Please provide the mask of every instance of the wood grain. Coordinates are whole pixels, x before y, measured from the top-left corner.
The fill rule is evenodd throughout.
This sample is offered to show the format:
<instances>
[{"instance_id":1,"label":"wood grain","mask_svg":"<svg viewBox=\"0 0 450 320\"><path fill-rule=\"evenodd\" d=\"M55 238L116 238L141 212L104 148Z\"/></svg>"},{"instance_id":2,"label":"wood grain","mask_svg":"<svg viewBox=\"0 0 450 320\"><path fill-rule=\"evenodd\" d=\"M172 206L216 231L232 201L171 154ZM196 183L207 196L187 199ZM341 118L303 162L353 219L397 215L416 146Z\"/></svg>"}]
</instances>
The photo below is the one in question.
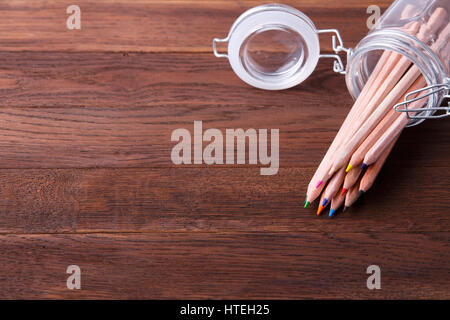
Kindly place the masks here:
<instances>
[{"instance_id":1,"label":"wood grain","mask_svg":"<svg viewBox=\"0 0 450 320\"><path fill-rule=\"evenodd\" d=\"M225 37L234 20L247 9L268 1L129 1L125 0L113 1L92 1L80 0L75 3L81 8L82 19L81 30L68 30L66 26L66 8L74 3L66 0L49 1L43 0L24 1L20 0L1 2L0 41L3 51L110 51L165 52L212 52L211 42L214 37ZM369 0L358 1L354 0L337 2L324 0L316 1L309 0L305 1L282 1L303 11L311 17L319 29L339 28L347 44L354 45L368 32L365 21L367 17L366 8L374 2ZM329 37L322 40L323 51L331 51L331 41ZM388 0L378 0L376 4L385 9L392 1ZM347 23L348 19L353 20L352 24Z\"/></svg>"},{"instance_id":2,"label":"wood grain","mask_svg":"<svg viewBox=\"0 0 450 320\"><path fill-rule=\"evenodd\" d=\"M332 233L289 234L277 233L243 233L237 234L204 233L200 234L180 233L52 235L0 236L2 267L0 271L0 298L25 298L29 297L78 299L85 298L157 299L172 298L198 299L287 298L295 299L304 298L431 298L448 299L450 295L448 289L450 283L446 273L449 267L448 233L418 233L410 234L382 233L366 234L355 232L350 234ZM366 268L373 264L380 265L382 272L382 290L368 290L366 286ZM81 267L81 290L66 290L66 267L72 263Z\"/></svg>"},{"instance_id":3,"label":"wood grain","mask_svg":"<svg viewBox=\"0 0 450 320\"><path fill-rule=\"evenodd\" d=\"M297 168L281 169L275 177L260 176L258 168L222 168L134 169L0 170L0 233L76 233L99 232L217 232L287 232L291 234L322 232L444 232L450 231L450 224L445 212L450 206L446 188L448 177L440 177L435 168L393 167L388 163L372 190L353 208L336 219L315 218L315 203L308 211L301 207L307 184L313 173L313 168ZM433 183L435 188L428 189Z\"/></svg>"},{"instance_id":4,"label":"wood grain","mask_svg":"<svg viewBox=\"0 0 450 320\"><path fill-rule=\"evenodd\" d=\"M347 298L449 299L449 199L450 121L430 121L405 131L373 188L356 206L335 219L315 218L314 207L301 209L306 185L343 120L352 102L343 77L332 73L332 61L322 58L314 74L298 87L278 92L267 92L248 87L235 76L226 60L212 56L211 38L225 36L234 20L244 11L264 1L181 1L121 0L77 1L82 11L82 30L70 31L65 27L67 0L1 1L0 40L2 44L0 67L0 298L139 299ZM174 166L170 159L172 129L192 128L194 120L203 120L204 129L251 128L280 129L280 170L276 176L261 176L257 165L212 166L200 165ZM302 0L285 2L307 13L319 28L339 28L347 46L353 46L367 33L366 8L374 2L368 0ZM66 289L66 267L74 263L82 268L82 291ZM375 263L382 269L382 291L366 289L366 268ZM330 39L322 38L322 52L330 51ZM382 0L376 3L384 10L392 1Z\"/></svg>"},{"instance_id":5,"label":"wood grain","mask_svg":"<svg viewBox=\"0 0 450 320\"><path fill-rule=\"evenodd\" d=\"M17 53L5 52L0 67L0 83L2 83L0 101L3 107L123 107L179 105L193 109L202 105L215 105L216 110L231 104L236 106L252 104L253 108L273 106L281 107L288 106L300 108L305 105L319 106L324 100L319 96L326 89L328 94L339 98L340 104L334 106L329 103L324 104L323 108L336 107L343 116L352 100L345 88L345 77L332 72L332 59L322 59L319 64L313 77L293 89L273 92L256 89L245 84L234 74L227 60L216 58L212 53L204 54L188 54L108 53L21 52Z\"/></svg>"},{"instance_id":6,"label":"wood grain","mask_svg":"<svg viewBox=\"0 0 450 320\"><path fill-rule=\"evenodd\" d=\"M128 167L172 167L170 153L175 143L171 142L172 130L186 128L193 132L193 121L202 119L205 128L218 128L224 132L228 128L280 129L280 166L285 167L301 167L317 165L337 131L352 103L343 77L333 73L331 60L321 62L312 78L293 89L275 92L271 92L250 88L236 77L227 63L207 54L144 54L90 53L4 53L8 63L0 66L0 82L4 83L0 104L0 146L3 150L0 159L0 168ZM395 163L403 165L448 166L450 153L450 123L444 119L425 123L417 128L408 129L402 137ZM438 153L440 157L429 157Z\"/></svg>"}]
</instances>

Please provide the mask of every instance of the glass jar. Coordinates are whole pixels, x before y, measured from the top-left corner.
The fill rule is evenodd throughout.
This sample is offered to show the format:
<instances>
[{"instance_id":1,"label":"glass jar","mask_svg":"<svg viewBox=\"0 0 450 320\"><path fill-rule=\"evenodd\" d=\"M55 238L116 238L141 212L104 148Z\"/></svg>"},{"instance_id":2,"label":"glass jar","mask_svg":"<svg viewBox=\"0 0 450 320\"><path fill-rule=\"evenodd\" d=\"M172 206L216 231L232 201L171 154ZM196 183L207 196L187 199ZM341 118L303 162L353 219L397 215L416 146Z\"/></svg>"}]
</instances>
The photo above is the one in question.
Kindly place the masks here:
<instances>
[{"instance_id":1,"label":"glass jar","mask_svg":"<svg viewBox=\"0 0 450 320\"><path fill-rule=\"evenodd\" d=\"M332 33L335 52L346 51L338 31L334 29L322 30L317 29L311 19L298 10L289 6L280 4L267 4L255 7L244 12L233 24L227 37L223 39L214 38L213 43L214 54L218 57L224 57L228 59L233 70L243 81L257 88L269 90L278 90L290 88L304 81L314 70L320 57L330 57L336 59L334 70L343 73L345 68L340 57L336 54L320 54L319 34L326 33ZM219 53L217 47L219 43L227 43L227 53Z\"/></svg>"},{"instance_id":2,"label":"glass jar","mask_svg":"<svg viewBox=\"0 0 450 320\"><path fill-rule=\"evenodd\" d=\"M335 58L333 69L336 73L346 74L346 84L352 96L356 98L368 80L376 65L385 50L394 51L406 57L420 69L429 86L426 90L427 106L426 110L411 117L411 125L418 124L425 118L432 117L436 110L443 109L450 115L448 108L438 107L448 92L450 72L450 47L438 37L449 30L450 0L396 0L380 19L377 25L357 46L354 50L345 48L338 29L319 30L305 14L289 6L278 4L268 4L255 7L242 14L232 26L226 39L213 39L213 48L215 56L228 58L233 71L245 82L255 87L268 90L278 90L290 88L301 83L313 72L320 58ZM320 53L319 35L330 33L334 53L328 54ZM227 53L219 53L218 46L221 42L227 44ZM341 51L347 54L347 68L343 63L340 55ZM398 111L407 111L408 101L406 101L404 110ZM428 26L430 18L434 22Z\"/></svg>"},{"instance_id":3,"label":"glass jar","mask_svg":"<svg viewBox=\"0 0 450 320\"><path fill-rule=\"evenodd\" d=\"M431 94L427 95L428 99L426 110L420 114L411 117L410 126L420 123L425 119L432 117L435 111L442 109L434 107L440 105L448 91L450 72L450 48L448 44L450 37L450 0L397 0L389 8L380 19L376 26L356 47L348 60L347 66L346 81L349 91L354 98L358 96L374 69L384 50L394 51L406 57L419 68L430 89L434 89Z\"/></svg>"}]
</instances>

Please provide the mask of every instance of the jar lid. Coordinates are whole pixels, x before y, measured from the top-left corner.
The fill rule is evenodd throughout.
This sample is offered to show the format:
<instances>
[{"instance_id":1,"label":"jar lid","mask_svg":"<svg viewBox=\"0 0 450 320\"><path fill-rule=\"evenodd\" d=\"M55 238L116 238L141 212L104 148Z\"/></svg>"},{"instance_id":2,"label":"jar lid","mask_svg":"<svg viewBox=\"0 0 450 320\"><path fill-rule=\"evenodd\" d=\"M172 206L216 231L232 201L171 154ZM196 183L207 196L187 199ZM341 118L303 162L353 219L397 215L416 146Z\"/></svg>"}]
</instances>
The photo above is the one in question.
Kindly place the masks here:
<instances>
[{"instance_id":1,"label":"jar lid","mask_svg":"<svg viewBox=\"0 0 450 320\"><path fill-rule=\"evenodd\" d=\"M214 39L213 44L214 52L217 57L227 57L235 73L245 82L255 87L268 90L278 90L290 88L303 82L314 70L320 57L319 33L314 24L306 15L296 9L286 5L276 4L268 4L255 7L243 13L234 23L225 39ZM228 42L228 54L219 54L215 44L220 42Z\"/></svg>"}]
</instances>

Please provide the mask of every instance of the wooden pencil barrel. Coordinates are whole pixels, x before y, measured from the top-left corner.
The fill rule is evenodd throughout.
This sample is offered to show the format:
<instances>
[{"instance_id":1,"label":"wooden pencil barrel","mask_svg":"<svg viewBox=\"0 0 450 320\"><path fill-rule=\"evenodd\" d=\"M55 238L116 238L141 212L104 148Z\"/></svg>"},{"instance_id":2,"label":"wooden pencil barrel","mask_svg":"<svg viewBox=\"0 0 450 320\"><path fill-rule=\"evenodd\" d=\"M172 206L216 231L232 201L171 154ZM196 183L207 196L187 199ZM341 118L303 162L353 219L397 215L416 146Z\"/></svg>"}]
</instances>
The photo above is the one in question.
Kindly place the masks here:
<instances>
[{"instance_id":1,"label":"wooden pencil barrel","mask_svg":"<svg viewBox=\"0 0 450 320\"><path fill-rule=\"evenodd\" d=\"M450 37L449 27L450 15L450 0L430 0L426 1L408 0L396 0L381 18L376 28L360 41L348 61L346 79L348 89L354 98L358 97L384 52L391 51L408 59L419 69L429 86L443 84L450 75L450 63L447 43ZM423 104L431 108L440 105L445 94L444 90L440 91L423 100ZM415 119L410 121L409 126L421 123L424 119ZM430 109L423 114L430 117L434 112Z\"/></svg>"}]
</instances>

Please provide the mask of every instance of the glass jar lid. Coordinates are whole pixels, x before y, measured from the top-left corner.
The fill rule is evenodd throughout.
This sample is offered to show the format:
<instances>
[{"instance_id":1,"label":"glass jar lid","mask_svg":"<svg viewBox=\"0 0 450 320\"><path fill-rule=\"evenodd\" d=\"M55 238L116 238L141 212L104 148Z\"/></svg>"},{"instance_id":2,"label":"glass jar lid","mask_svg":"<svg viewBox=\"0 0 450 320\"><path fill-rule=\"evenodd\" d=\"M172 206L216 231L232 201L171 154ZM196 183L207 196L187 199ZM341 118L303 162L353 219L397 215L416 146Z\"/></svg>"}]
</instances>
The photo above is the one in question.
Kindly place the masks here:
<instances>
[{"instance_id":1,"label":"glass jar lid","mask_svg":"<svg viewBox=\"0 0 450 320\"><path fill-rule=\"evenodd\" d=\"M227 39L214 39L213 46L216 56L228 58L233 70L243 81L255 87L268 90L278 90L292 87L304 81L314 70L320 57L320 48L318 32L313 22L304 14L296 9L289 6L278 4L268 4L255 7L245 12L235 21L230 30ZM219 54L215 45L219 42L228 42L228 54Z\"/></svg>"}]
</instances>

